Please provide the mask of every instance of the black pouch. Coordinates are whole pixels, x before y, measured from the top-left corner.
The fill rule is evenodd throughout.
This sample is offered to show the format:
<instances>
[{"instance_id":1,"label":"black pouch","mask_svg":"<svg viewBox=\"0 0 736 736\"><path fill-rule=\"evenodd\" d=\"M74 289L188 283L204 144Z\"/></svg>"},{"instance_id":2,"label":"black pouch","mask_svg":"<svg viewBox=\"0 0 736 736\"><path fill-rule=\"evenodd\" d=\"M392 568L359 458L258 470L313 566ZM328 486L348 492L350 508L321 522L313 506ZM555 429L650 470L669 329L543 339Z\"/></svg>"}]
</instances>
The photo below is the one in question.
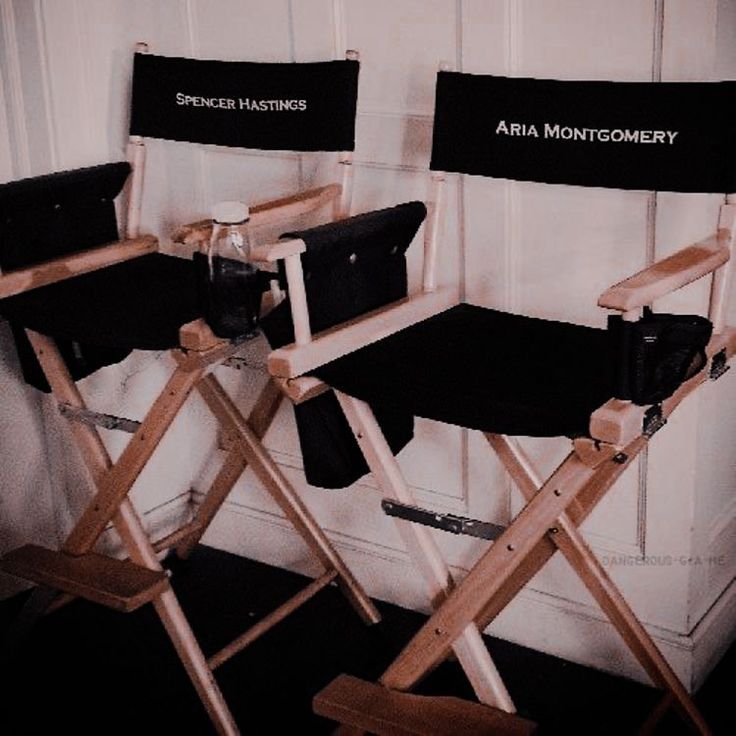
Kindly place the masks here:
<instances>
[{"instance_id":1,"label":"black pouch","mask_svg":"<svg viewBox=\"0 0 736 736\"><path fill-rule=\"evenodd\" d=\"M636 322L625 321L618 315L609 317L608 326L618 360L616 387L616 398L628 400L640 405L658 403L672 395L681 384L704 368L707 362L705 350L712 333L712 323L704 317L696 315L682 315L658 314L645 307L642 318Z\"/></svg>"}]
</instances>

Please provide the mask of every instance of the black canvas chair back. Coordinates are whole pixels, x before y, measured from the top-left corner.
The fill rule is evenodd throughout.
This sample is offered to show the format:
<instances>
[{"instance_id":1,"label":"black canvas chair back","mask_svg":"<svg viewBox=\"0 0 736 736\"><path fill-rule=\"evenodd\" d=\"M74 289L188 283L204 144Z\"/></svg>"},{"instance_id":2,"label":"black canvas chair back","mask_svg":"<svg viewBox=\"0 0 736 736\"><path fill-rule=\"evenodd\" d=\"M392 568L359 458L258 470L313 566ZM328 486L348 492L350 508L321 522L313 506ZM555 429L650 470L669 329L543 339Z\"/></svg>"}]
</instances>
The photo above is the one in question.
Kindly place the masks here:
<instances>
[{"instance_id":1,"label":"black canvas chair back","mask_svg":"<svg viewBox=\"0 0 736 736\"><path fill-rule=\"evenodd\" d=\"M540 182L627 189L691 192L733 192L736 188L736 169L733 165L736 135L736 123L730 105L736 94L736 82L654 83L544 80L476 75L442 71L437 76L436 103L431 166L434 170Z\"/></svg>"},{"instance_id":2,"label":"black canvas chair back","mask_svg":"<svg viewBox=\"0 0 736 736\"><path fill-rule=\"evenodd\" d=\"M0 185L0 267L5 271L28 266L67 254L111 242L119 238L114 202L124 185L130 172L130 164L122 162L33 178Z\"/></svg>"},{"instance_id":3,"label":"black canvas chair back","mask_svg":"<svg viewBox=\"0 0 736 736\"><path fill-rule=\"evenodd\" d=\"M355 119L359 62L350 59L312 63L265 63L188 59L136 53L134 64L130 135L256 149L307 151L350 151L354 149Z\"/></svg>"}]
</instances>

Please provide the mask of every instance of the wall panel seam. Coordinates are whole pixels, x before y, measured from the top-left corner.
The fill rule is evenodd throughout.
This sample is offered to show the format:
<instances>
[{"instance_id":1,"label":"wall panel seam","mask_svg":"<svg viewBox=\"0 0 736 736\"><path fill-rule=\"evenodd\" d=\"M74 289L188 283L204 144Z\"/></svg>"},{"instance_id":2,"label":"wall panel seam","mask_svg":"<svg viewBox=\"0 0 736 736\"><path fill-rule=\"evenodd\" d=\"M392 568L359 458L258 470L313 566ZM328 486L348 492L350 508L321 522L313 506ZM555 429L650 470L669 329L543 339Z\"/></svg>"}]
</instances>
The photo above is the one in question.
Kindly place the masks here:
<instances>
[{"instance_id":1,"label":"wall panel seam","mask_svg":"<svg viewBox=\"0 0 736 736\"><path fill-rule=\"evenodd\" d=\"M4 44L4 51L2 55L6 71L8 104L13 130L13 141L16 154L17 176L24 177L31 175L30 150L19 56L19 51L15 19L12 0L0 0L0 14L2 18L2 27Z\"/></svg>"}]
</instances>

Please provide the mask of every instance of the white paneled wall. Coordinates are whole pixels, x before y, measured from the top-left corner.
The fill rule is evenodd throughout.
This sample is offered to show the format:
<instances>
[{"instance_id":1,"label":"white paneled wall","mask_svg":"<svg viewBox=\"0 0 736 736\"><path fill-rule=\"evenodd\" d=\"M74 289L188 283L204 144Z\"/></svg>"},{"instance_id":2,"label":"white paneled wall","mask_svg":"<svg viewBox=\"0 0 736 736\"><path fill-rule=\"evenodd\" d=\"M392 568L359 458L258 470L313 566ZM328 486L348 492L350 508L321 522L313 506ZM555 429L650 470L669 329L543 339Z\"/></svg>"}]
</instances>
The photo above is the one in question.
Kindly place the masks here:
<instances>
[{"instance_id":1,"label":"white paneled wall","mask_svg":"<svg viewBox=\"0 0 736 736\"><path fill-rule=\"evenodd\" d=\"M1 0L0 175L3 179L122 158L125 144L132 48L141 39L163 54L271 61L320 60L342 55L346 47L358 49L362 59L355 173L355 211L426 196L435 73L440 60L464 71L569 79L666 80L712 79L736 74L736 0L713 0L301 0ZM736 422L728 406L736 396L736 379L732 374L689 401L653 442L647 458L628 471L585 526L586 534L689 687L697 686L734 634L736 547ZM594 306L599 292L655 257L665 255L714 229L719 197L591 190L450 176L441 274L444 281L457 284L470 302L600 326L606 315ZM150 142L143 223L165 241L174 225L204 216L213 200L236 197L253 202L329 180L335 158L226 152L217 148ZM2 549L25 535L53 540L67 529L86 481L64 458L69 443L51 410L41 413L39 399L21 384L4 330L1 372L4 402L0 446L5 447L8 422L21 422L28 440L11 451L30 460L25 474L2 459ZM306 487L290 407L283 408L265 441L373 595L409 606L426 608L426 600L369 478L342 493ZM489 629L498 635L606 669L642 677L587 594L562 561L555 558ZM419 420L416 439L401 455L400 462L421 501L438 509L505 522L520 508L518 495L479 437L459 429ZM134 497L150 525L166 529L185 512L193 488L195 501L217 471L215 430L203 407L193 399L135 487ZM210 544L299 570L311 570L304 548L248 472L205 539ZM84 388L95 408L139 418L171 368L167 356L145 353L87 379ZM263 381L264 344L249 347L255 369L217 372L246 410ZM460 575L484 547L467 540L443 537L440 542ZM561 458L566 442L522 441L545 473ZM706 290L698 284L660 306L702 311ZM57 493L56 509L25 511L29 493L39 497ZM411 254L411 281L417 284L420 248ZM115 453L124 440L108 437Z\"/></svg>"}]
</instances>

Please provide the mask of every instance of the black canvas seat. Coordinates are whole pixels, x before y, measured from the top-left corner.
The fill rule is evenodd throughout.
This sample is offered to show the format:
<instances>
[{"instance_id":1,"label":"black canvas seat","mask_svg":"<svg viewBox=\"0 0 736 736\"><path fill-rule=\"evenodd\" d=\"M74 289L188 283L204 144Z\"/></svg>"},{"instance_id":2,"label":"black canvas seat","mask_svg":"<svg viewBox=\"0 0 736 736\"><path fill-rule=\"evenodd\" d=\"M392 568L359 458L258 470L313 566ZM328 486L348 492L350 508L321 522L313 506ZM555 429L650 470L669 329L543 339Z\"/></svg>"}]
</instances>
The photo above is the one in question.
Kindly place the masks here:
<instances>
[{"instance_id":1,"label":"black canvas seat","mask_svg":"<svg viewBox=\"0 0 736 736\"><path fill-rule=\"evenodd\" d=\"M319 368L315 374L331 386L365 401L381 400L408 410L415 415L478 430L507 434L533 436L587 435L591 413L613 396L614 378L607 330L517 315L467 304L461 304Z\"/></svg>"},{"instance_id":2,"label":"black canvas seat","mask_svg":"<svg viewBox=\"0 0 736 736\"><path fill-rule=\"evenodd\" d=\"M103 347L127 349L161 350L179 347L179 328L202 315L197 303L195 272L192 261L155 253L53 284L0 301L0 314L21 326L52 337Z\"/></svg>"}]
</instances>

